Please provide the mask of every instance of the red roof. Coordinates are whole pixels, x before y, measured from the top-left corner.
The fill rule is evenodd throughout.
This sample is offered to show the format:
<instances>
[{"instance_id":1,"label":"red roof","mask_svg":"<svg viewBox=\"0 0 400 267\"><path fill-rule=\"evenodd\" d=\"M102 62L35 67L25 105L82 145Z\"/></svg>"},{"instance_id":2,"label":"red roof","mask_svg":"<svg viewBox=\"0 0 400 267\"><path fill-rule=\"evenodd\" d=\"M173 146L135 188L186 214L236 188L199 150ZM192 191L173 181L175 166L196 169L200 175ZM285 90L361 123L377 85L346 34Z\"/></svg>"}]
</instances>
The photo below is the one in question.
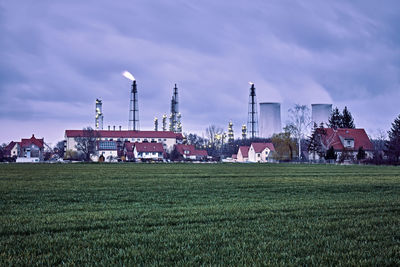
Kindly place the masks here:
<instances>
[{"instance_id":1,"label":"red roof","mask_svg":"<svg viewBox=\"0 0 400 267\"><path fill-rule=\"evenodd\" d=\"M328 149L331 145L336 150L343 150L344 146L341 139L354 139L354 150L358 150L362 146L364 150L373 150L373 145L371 142L364 129L356 129L340 128L336 129L330 128L325 128L326 134L323 140L324 144Z\"/></svg>"},{"instance_id":2,"label":"red roof","mask_svg":"<svg viewBox=\"0 0 400 267\"><path fill-rule=\"evenodd\" d=\"M240 146L239 149L238 154L240 150L241 153L243 158L248 158L248 152L250 147L248 146Z\"/></svg>"},{"instance_id":3,"label":"red roof","mask_svg":"<svg viewBox=\"0 0 400 267\"><path fill-rule=\"evenodd\" d=\"M44 146L44 139L38 139L34 137L34 135L32 135L32 137L29 139L21 139L20 145L22 146L20 147L27 147L33 144L40 148L43 148Z\"/></svg>"},{"instance_id":4,"label":"red roof","mask_svg":"<svg viewBox=\"0 0 400 267\"><path fill-rule=\"evenodd\" d=\"M128 152L132 152L134 148L134 143L130 142L125 142L124 144L125 148L127 151Z\"/></svg>"},{"instance_id":5,"label":"red roof","mask_svg":"<svg viewBox=\"0 0 400 267\"><path fill-rule=\"evenodd\" d=\"M271 143L252 143L251 146L253 146L253 150L254 149L256 153L260 153L265 149L267 148L271 151L275 151L274 145Z\"/></svg>"},{"instance_id":6,"label":"red roof","mask_svg":"<svg viewBox=\"0 0 400 267\"><path fill-rule=\"evenodd\" d=\"M137 141L134 145L137 152L164 152L164 149L162 143L137 143Z\"/></svg>"},{"instance_id":7,"label":"red roof","mask_svg":"<svg viewBox=\"0 0 400 267\"><path fill-rule=\"evenodd\" d=\"M169 131L133 131L125 130L117 131L109 130L111 131L105 130L96 130L98 131L94 131L97 136L97 134L102 138L170 138L183 139L183 137L181 133L176 133ZM65 132L65 136L68 137L75 137L84 136L84 131L82 130L66 130Z\"/></svg>"},{"instance_id":8,"label":"red roof","mask_svg":"<svg viewBox=\"0 0 400 267\"><path fill-rule=\"evenodd\" d=\"M11 150L20 142L16 142L12 141L4 148L5 154L7 156L11 156Z\"/></svg>"},{"instance_id":9,"label":"red roof","mask_svg":"<svg viewBox=\"0 0 400 267\"><path fill-rule=\"evenodd\" d=\"M176 144L175 147L177 150L181 155L194 156L200 156L200 157L204 156L208 156L208 154L206 150L196 150L195 146L193 145L180 144ZM184 151L189 151L188 155L187 152L185 155Z\"/></svg>"}]
</instances>

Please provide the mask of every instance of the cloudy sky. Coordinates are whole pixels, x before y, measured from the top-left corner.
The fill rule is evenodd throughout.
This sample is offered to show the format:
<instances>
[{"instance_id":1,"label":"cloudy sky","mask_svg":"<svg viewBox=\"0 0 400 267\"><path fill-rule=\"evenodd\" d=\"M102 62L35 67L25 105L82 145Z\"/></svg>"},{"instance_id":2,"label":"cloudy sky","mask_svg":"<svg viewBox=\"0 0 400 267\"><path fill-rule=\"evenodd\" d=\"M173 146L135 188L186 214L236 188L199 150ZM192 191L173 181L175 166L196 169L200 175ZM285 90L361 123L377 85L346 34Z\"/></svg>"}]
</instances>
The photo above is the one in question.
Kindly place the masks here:
<instances>
[{"instance_id":1,"label":"cloudy sky","mask_svg":"<svg viewBox=\"0 0 400 267\"><path fill-rule=\"evenodd\" d=\"M364 127L372 135L379 129L388 130L392 121L400 114L400 6L397 1L284 1L280 0L228 1L155 0L131 1L13 1L0 0L0 7L0 143L31 136L32 132L53 144L63 138L65 129L80 129L86 126L94 126L94 103L96 98L103 99L104 125L128 126L130 81L120 74L128 69L138 80L140 119L140 129L152 129L154 117L168 112L174 83L178 84L184 132L202 132L210 123L226 128L230 119L234 122L236 134L247 120L249 80L256 84L258 102L282 102L282 121L286 122L287 111L293 104L330 103L342 109L346 105L352 113L357 127Z\"/></svg>"}]
</instances>

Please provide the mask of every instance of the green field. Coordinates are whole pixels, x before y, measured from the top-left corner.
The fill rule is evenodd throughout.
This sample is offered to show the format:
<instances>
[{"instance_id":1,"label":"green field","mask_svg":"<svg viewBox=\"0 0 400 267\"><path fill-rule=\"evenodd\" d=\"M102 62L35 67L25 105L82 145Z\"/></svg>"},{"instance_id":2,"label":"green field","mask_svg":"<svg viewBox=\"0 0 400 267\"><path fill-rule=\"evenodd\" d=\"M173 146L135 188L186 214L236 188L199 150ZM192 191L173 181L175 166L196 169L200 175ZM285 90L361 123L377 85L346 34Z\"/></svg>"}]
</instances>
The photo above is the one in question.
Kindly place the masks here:
<instances>
[{"instance_id":1,"label":"green field","mask_svg":"<svg viewBox=\"0 0 400 267\"><path fill-rule=\"evenodd\" d=\"M149 264L178 265L222 264L227 265L316 265L400 265L400 167L260 164L1 164L0 169L0 266L17 265L80 265L84 264L117 265Z\"/></svg>"}]
</instances>

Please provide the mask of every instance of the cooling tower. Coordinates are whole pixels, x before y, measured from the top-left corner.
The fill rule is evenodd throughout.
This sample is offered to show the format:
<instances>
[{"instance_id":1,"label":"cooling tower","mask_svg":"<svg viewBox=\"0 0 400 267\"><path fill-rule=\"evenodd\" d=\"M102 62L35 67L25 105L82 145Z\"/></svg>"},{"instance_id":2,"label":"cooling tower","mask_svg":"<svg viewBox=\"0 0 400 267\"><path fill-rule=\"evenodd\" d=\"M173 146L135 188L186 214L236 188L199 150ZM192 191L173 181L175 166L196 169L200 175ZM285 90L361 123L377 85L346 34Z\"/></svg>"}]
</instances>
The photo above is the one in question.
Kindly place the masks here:
<instances>
[{"instance_id":1,"label":"cooling tower","mask_svg":"<svg viewBox=\"0 0 400 267\"><path fill-rule=\"evenodd\" d=\"M260 103L260 110L259 127L260 131L259 133L261 138L268 138L272 136L272 135L276 133L280 133L282 131L281 126L281 116L280 103Z\"/></svg>"},{"instance_id":2,"label":"cooling tower","mask_svg":"<svg viewBox=\"0 0 400 267\"><path fill-rule=\"evenodd\" d=\"M321 122L326 126L326 122L327 124L332 111L332 104L312 104L312 122L317 124L318 126L322 123Z\"/></svg>"}]
</instances>

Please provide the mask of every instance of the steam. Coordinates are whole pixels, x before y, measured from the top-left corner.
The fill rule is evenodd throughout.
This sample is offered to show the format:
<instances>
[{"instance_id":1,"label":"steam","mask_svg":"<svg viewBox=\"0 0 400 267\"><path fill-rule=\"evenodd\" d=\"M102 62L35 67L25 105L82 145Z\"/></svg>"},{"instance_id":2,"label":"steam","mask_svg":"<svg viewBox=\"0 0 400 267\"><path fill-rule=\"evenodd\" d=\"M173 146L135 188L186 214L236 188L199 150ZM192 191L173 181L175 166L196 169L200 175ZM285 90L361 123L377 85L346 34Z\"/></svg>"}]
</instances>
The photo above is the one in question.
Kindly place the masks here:
<instances>
[{"instance_id":1,"label":"steam","mask_svg":"<svg viewBox=\"0 0 400 267\"><path fill-rule=\"evenodd\" d=\"M248 81L249 85L253 85L254 83L250 81L249 82Z\"/></svg>"},{"instance_id":2,"label":"steam","mask_svg":"<svg viewBox=\"0 0 400 267\"><path fill-rule=\"evenodd\" d=\"M135 79L133 75L129 72L128 71L124 71L122 74L123 76L132 81L135 81Z\"/></svg>"}]
</instances>

